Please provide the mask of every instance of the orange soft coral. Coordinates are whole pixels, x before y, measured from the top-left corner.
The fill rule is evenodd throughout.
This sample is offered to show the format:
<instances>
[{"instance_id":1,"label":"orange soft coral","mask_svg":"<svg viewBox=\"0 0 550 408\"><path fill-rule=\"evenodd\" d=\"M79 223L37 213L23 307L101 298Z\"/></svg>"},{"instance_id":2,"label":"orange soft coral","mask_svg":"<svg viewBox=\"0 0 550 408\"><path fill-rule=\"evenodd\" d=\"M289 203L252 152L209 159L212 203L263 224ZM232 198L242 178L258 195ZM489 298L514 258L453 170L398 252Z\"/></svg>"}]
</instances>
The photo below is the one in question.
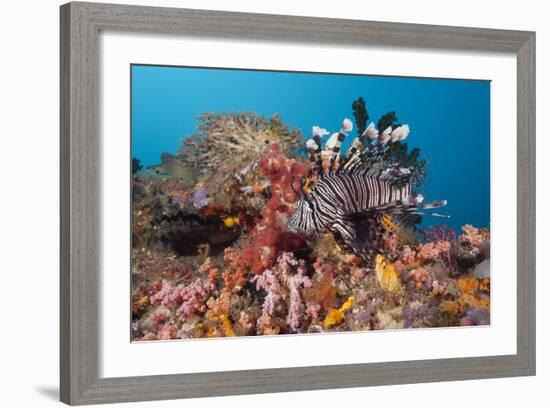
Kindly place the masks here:
<instances>
[{"instance_id":1,"label":"orange soft coral","mask_svg":"<svg viewBox=\"0 0 550 408\"><path fill-rule=\"evenodd\" d=\"M324 258L318 258L314 264L315 269L320 277L319 281L314 282L312 287L305 289L304 294L306 300L312 304L318 304L325 308L333 308L336 299L337 291L333 284L335 266L334 263L325 261Z\"/></svg>"},{"instance_id":2,"label":"orange soft coral","mask_svg":"<svg viewBox=\"0 0 550 408\"><path fill-rule=\"evenodd\" d=\"M224 254L224 261L231 266L222 272L222 277L224 281L225 286L228 290L236 293L245 285L247 281L246 276L246 267L245 262L242 256L234 251L232 248L226 248Z\"/></svg>"},{"instance_id":3,"label":"orange soft coral","mask_svg":"<svg viewBox=\"0 0 550 408\"><path fill-rule=\"evenodd\" d=\"M205 259L204 263L200 266L199 271L202 275L206 276L208 281L212 283L215 283L218 277L219 273L219 268L216 267L212 261L213 260L209 257Z\"/></svg>"}]
</instances>

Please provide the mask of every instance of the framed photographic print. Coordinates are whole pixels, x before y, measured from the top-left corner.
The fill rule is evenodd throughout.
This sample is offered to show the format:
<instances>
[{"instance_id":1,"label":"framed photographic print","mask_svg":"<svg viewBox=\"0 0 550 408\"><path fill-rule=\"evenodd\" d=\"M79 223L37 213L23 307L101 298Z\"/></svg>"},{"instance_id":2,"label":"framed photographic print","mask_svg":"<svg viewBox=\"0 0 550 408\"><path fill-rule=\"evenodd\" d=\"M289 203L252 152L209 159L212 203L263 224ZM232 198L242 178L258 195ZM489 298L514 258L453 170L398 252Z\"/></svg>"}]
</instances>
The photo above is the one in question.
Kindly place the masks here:
<instances>
[{"instance_id":1,"label":"framed photographic print","mask_svg":"<svg viewBox=\"0 0 550 408\"><path fill-rule=\"evenodd\" d=\"M535 374L535 34L527 32L87 3L70 3L61 7L61 399L68 404L102 403L528 375Z\"/></svg>"}]
</instances>

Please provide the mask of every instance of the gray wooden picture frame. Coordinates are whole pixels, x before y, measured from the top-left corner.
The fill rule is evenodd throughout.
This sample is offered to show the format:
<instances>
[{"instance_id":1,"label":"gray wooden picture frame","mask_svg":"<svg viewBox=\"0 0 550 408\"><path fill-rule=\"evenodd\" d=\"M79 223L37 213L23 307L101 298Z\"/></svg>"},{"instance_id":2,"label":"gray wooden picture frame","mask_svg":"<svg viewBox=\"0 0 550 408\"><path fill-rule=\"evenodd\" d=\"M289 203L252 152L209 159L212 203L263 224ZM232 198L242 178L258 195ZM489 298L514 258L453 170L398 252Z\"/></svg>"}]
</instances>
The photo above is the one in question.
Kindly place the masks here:
<instances>
[{"instance_id":1,"label":"gray wooden picture frame","mask_svg":"<svg viewBox=\"0 0 550 408\"><path fill-rule=\"evenodd\" d=\"M69 3L61 7L61 102L60 117L61 139L61 234L60 379L61 401L70 404L87 404L307 390L534 375L535 371L535 32L333 19L87 3ZM117 378L100 378L98 363L100 232L99 221L99 164L101 160L99 146L99 63L98 36L101 30L200 36L361 46L370 45L512 53L517 56L517 301L517 355L358 364Z\"/></svg>"}]
</instances>

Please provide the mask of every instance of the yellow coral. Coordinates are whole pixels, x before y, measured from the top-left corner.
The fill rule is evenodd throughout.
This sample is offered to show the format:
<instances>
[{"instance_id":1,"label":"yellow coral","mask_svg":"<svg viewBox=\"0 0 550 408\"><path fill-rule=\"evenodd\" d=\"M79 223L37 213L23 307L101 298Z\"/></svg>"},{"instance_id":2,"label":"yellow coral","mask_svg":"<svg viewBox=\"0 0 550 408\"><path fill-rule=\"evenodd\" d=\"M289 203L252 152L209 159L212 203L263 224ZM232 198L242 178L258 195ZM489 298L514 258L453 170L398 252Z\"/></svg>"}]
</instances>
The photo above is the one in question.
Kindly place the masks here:
<instances>
[{"instance_id":1,"label":"yellow coral","mask_svg":"<svg viewBox=\"0 0 550 408\"><path fill-rule=\"evenodd\" d=\"M458 300L458 302L463 309L468 307L479 308L489 311L490 303L489 299L484 297L479 299L470 294L463 294Z\"/></svg>"},{"instance_id":2,"label":"yellow coral","mask_svg":"<svg viewBox=\"0 0 550 408\"><path fill-rule=\"evenodd\" d=\"M387 260L384 256L379 254L375 259L376 264L375 269L377 279L382 289L394 293L401 293L402 291L401 283L396 269L394 265Z\"/></svg>"},{"instance_id":3,"label":"yellow coral","mask_svg":"<svg viewBox=\"0 0 550 408\"><path fill-rule=\"evenodd\" d=\"M454 301L448 300L444 301L440 304L440 306L441 310L450 314L455 315L459 312L460 307L458 303Z\"/></svg>"},{"instance_id":4,"label":"yellow coral","mask_svg":"<svg viewBox=\"0 0 550 408\"><path fill-rule=\"evenodd\" d=\"M228 317L224 314L223 313L220 317L222 328L226 337L234 337L235 335L234 331L233 330L231 322Z\"/></svg>"},{"instance_id":5,"label":"yellow coral","mask_svg":"<svg viewBox=\"0 0 550 408\"><path fill-rule=\"evenodd\" d=\"M473 295L478 289L479 287L479 283L477 279L472 277L468 277L457 280L457 284L458 286L462 292L462 293L467 294Z\"/></svg>"},{"instance_id":6,"label":"yellow coral","mask_svg":"<svg viewBox=\"0 0 550 408\"><path fill-rule=\"evenodd\" d=\"M352 307L355 301L355 298L352 296L351 295L341 307L339 310L342 312Z\"/></svg>"},{"instance_id":7,"label":"yellow coral","mask_svg":"<svg viewBox=\"0 0 550 408\"><path fill-rule=\"evenodd\" d=\"M331 326L339 324L345 318L344 312L353 306L355 299L353 296L350 296L339 309L330 309L325 318L323 322L323 327L326 329Z\"/></svg>"},{"instance_id":8,"label":"yellow coral","mask_svg":"<svg viewBox=\"0 0 550 408\"><path fill-rule=\"evenodd\" d=\"M218 324L215 322L220 322L221 328L226 338L227 337L233 337L235 336L230 319L228 318L226 314L221 314L218 316L210 310L208 310L205 315L215 326L210 328L206 333L207 337L212 337L217 335L215 327Z\"/></svg>"},{"instance_id":9,"label":"yellow coral","mask_svg":"<svg viewBox=\"0 0 550 408\"><path fill-rule=\"evenodd\" d=\"M148 303L149 301L149 300L148 296L143 296L143 297L139 299L136 303L138 304L136 305L142 306Z\"/></svg>"},{"instance_id":10,"label":"yellow coral","mask_svg":"<svg viewBox=\"0 0 550 408\"><path fill-rule=\"evenodd\" d=\"M480 281L479 285L479 289L483 292L488 293L490 292L490 279L488 278L484 278Z\"/></svg>"},{"instance_id":11,"label":"yellow coral","mask_svg":"<svg viewBox=\"0 0 550 408\"><path fill-rule=\"evenodd\" d=\"M240 221L238 217L228 217L223 220L224 224L227 228L233 228L240 224Z\"/></svg>"}]
</instances>

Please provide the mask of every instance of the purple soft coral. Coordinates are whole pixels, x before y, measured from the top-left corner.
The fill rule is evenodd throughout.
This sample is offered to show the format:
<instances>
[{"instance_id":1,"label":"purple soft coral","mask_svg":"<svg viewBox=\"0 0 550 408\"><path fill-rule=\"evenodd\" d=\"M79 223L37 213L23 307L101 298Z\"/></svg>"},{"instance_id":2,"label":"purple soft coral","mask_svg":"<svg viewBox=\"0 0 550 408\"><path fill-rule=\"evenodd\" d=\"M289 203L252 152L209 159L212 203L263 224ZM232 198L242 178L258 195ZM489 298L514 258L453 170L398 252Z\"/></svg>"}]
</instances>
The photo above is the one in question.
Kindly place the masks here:
<instances>
[{"instance_id":1,"label":"purple soft coral","mask_svg":"<svg viewBox=\"0 0 550 408\"><path fill-rule=\"evenodd\" d=\"M199 188L194 191L188 195L187 200L188 203L193 205L195 208L200 209L204 207L208 204L208 193L206 189L204 188Z\"/></svg>"}]
</instances>

